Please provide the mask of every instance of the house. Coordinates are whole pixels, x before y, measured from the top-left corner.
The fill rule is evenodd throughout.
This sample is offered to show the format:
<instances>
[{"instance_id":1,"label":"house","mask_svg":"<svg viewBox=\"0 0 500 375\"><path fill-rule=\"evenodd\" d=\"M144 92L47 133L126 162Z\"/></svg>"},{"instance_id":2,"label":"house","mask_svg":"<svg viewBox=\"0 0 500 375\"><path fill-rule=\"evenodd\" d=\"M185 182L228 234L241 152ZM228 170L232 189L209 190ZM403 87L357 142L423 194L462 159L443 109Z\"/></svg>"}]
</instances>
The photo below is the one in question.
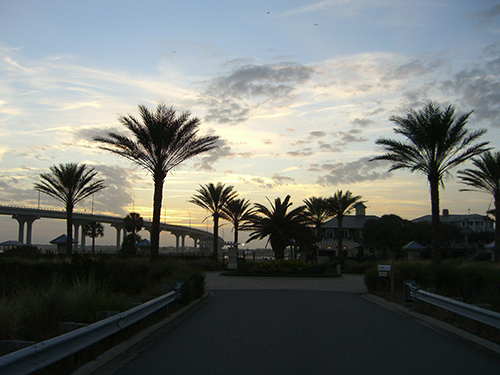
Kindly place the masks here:
<instances>
[{"instance_id":1,"label":"house","mask_svg":"<svg viewBox=\"0 0 500 375\"><path fill-rule=\"evenodd\" d=\"M377 219L380 217L373 215L366 215L366 206L362 203L355 204L355 215L345 215L342 224L343 248L343 253L344 257L368 256L374 255L375 250L371 248L366 248L364 242L362 229L366 221L372 219ZM318 246L318 256L330 256L337 255L338 233L338 221L336 217L326 222L321 229L322 239Z\"/></svg>"},{"instance_id":2,"label":"house","mask_svg":"<svg viewBox=\"0 0 500 375\"><path fill-rule=\"evenodd\" d=\"M473 235L483 234L487 232L492 233L494 232L494 220L485 215L473 214L450 214L448 209L443 209L440 219L440 223L451 224L460 228L461 232L464 236L463 241L453 243L452 249L453 256L469 256L481 250L478 245L469 241L469 237ZM425 222L432 223L432 215L426 215L412 220L413 223Z\"/></svg>"},{"instance_id":3,"label":"house","mask_svg":"<svg viewBox=\"0 0 500 375\"><path fill-rule=\"evenodd\" d=\"M484 215L474 214L450 214L448 209L443 209L442 215L440 217L441 223L447 223L456 225L460 227L465 234L477 232L494 231L494 221L488 217ZM412 222L427 222L431 223L432 219L432 215L426 215L412 220Z\"/></svg>"}]
</instances>

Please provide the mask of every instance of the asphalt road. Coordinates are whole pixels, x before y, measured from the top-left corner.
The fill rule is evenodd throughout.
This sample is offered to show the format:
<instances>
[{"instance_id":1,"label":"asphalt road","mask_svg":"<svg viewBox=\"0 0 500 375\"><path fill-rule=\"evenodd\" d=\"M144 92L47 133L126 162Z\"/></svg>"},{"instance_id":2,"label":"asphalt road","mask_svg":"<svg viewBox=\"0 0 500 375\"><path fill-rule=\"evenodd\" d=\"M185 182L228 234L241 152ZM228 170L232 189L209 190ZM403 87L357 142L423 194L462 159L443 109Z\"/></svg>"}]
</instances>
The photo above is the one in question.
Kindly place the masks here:
<instances>
[{"instance_id":1,"label":"asphalt road","mask_svg":"<svg viewBox=\"0 0 500 375\"><path fill-rule=\"evenodd\" d=\"M171 327L125 353L103 370L105 374L126 375L149 374L153 375L176 374L182 375L201 374L302 374L406 374L441 374L500 374L500 357L454 337L450 337L365 299L358 293L318 290L243 289L239 290L213 290L214 296L205 306L190 315L177 326Z\"/></svg>"}]
</instances>

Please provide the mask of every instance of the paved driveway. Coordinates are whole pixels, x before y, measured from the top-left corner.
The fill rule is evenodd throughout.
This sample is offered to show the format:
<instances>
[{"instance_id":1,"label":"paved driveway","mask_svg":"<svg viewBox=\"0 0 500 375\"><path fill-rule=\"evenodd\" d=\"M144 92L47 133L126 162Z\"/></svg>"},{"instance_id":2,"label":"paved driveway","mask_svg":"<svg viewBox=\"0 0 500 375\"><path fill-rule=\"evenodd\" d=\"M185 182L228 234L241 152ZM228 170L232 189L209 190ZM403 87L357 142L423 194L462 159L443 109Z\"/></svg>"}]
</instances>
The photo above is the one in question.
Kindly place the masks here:
<instances>
[{"instance_id":1,"label":"paved driveway","mask_svg":"<svg viewBox=\"0 0 500 375\"><path fill-rule=\"evenodd\" d=\"M309 278L293 277L289 278L283 277L255 277L233 276L221 276L219 272L206 272L206 290L260 290L265 289L278 290L307 290L330 291L358 293L367 293L367 289L364 283L364 275L345 274L339 278Z\"/></svg>"}]
</instances>

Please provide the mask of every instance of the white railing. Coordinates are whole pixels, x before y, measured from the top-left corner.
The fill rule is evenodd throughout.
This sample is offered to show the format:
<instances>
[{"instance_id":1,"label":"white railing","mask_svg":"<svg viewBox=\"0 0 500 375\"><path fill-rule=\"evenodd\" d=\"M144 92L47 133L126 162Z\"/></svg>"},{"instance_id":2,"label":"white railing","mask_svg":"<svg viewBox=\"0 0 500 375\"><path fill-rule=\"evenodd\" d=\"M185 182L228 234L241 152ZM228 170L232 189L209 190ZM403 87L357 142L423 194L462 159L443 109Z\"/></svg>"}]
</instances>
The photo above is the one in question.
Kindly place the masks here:
<instances>
[{"instance_id":1,"label":"white railing","mask_svg":"<svg viewBox=\"0 0 500 375\"><path fill-rule=\"evenodd\" d=\"M404 286L405 301L419 300L433 305L481 323L500 329L500 313L495 312L449 298L421 290L417 285L415 281L405 281Z\"/></svg>"},{"instance_id":2,"label":"white railing","mask_svg":"<svg viewBox=\"0 0 500 375\"><path fill-rule=\"evenodd\" d=\"M112 335L137 322L160 309L177 300L181 299L184 292L184 282L177 282L175 290L171 292L126 311L81 328L0 357L0 374L13 374L20 375L32 373L71 355L103 339Z\"/></svg>"}]
</instances>

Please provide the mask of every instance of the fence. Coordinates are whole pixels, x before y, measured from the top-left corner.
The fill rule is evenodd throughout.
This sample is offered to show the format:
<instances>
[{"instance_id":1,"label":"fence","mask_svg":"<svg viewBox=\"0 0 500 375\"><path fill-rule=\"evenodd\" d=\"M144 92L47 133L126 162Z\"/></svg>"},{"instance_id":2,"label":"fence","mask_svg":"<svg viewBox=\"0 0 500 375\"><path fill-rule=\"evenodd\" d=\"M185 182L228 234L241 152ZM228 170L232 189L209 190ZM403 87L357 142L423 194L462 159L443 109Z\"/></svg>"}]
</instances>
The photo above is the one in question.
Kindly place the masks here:
<instances>
[{"instance_id":1,"label":"fence","mask_svg":"<svg viewBox=\"0 0 500 375\"><path fill-rule=\"evenodd\" d=\"M468 304L449 298L445 297L422 290L417 286L416 281L404 281L404 295L406 301L410 301L417 300L425 302L441 308L495 328L500 329L500 313L495 312L472 305Z\"/></svg>"},{"instance_id":2,"label":"fence","mask_svg":"<svg viewBox=\"0 0 500 375\"><path fill-rule=\"evenodd\" d=\"M13 374L20 375L32 373L71 355L109 336L122 330L175 301L181 299L184 293L184 282L177 282L173 291L126 311L81 328L39 343L30 346L4 356L0 357L0 374Z\"/></svg>"}]
</instances>

